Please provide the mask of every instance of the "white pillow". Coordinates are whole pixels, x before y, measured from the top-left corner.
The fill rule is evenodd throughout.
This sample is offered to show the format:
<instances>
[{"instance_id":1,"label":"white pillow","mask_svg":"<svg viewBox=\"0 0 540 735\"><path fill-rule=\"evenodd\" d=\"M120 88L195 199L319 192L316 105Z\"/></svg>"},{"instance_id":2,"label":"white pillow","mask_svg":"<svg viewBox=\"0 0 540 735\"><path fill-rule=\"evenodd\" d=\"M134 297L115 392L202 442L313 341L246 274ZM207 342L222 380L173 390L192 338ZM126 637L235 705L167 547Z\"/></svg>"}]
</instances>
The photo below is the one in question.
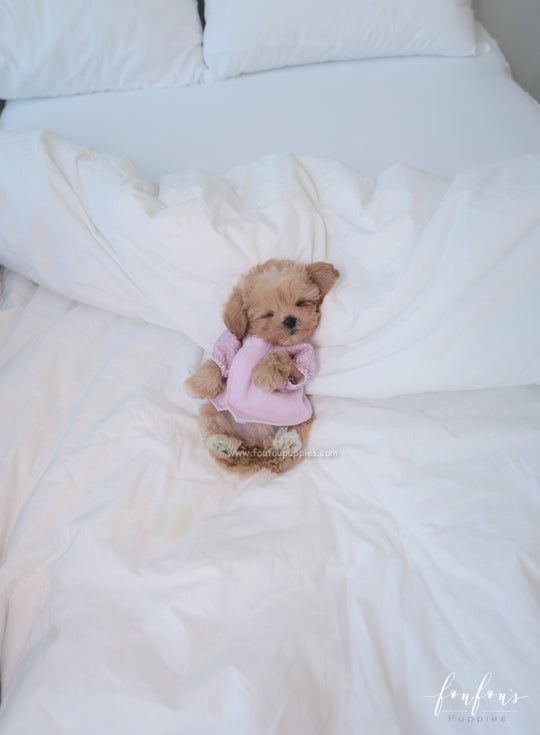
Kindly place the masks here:
<instances>
[{"instance_id":1,"label":"white pillow","mask_svg":"<svg viewBox=\"0 0 540 735\"><path fill-rule=\"evenodd\" d=\"M202 75L202 30L195 0L0 0L0 98L7 99L41 96L54 96L99 91L188 85L199 81Z\"/></svg>"},{"instance_id":2,"label":"white pillow","mask_svg":"<svg viewBox=\"0 0 540 735\"><path fill-rule=\"evenodd\" d=\"M476 50L474 17L470 0L270 0L205 0L204 58L212 78L219 79L279 67L328 61L393 56L426 55L459 56L472 55Z\"/></svg>"}]
</instances>

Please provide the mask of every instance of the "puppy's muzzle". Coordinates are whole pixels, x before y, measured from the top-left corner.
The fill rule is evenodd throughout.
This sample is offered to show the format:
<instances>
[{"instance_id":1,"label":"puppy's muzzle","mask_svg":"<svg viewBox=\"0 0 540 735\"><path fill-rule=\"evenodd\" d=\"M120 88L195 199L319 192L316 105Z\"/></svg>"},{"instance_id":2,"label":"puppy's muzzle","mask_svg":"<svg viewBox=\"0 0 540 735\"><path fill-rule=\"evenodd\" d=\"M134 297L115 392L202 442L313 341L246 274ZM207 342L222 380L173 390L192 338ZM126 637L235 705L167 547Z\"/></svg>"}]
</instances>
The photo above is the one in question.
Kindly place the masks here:
<instances>
[{"instance_id":1,"label":"puppy's muzzle","mask_svg":"<svg viewBox=\"0 0 540 735\"><path fill-rule=\"evenodd\" d=\"M283 319L282 324L289 330L291 330L295 328L297 324L297 318L291 315L288 315Z\"/></svg>"}]
</instances>

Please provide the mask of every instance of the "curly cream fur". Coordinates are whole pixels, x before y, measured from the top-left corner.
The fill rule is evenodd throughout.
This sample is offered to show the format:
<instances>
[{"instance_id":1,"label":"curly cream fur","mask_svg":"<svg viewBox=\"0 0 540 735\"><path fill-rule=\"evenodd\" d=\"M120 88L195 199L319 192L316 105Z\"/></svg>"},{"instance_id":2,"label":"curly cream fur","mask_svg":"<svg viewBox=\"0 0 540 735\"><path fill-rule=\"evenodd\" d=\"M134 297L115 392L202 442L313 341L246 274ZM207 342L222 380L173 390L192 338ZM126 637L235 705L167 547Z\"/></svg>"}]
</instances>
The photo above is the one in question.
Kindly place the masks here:
<instances>
[{"instance_id":1,"label":"curly cream fur","mask_svg":"<svg viewBox=\"0 0 540 735\"><path fill-rule=\"evenodd\" d=\"M289 260L272 259L253 268L243 276L233 290L224 308L224 321L228 329L241 340L248 334L256 335L270 344L285 348L271 351L254 369L253 380L259 388L268 392L284 387L287 381L297 383L303 378L285 349L289 346L303 342L311 336L319 322L322 301L339 276L337 269L329 263L317 262L308 265ZM229 411L219 412L210 402L201 407L200 422L203 435L212 454L217 462L228 469L248 475L265 467L275 473L282 473L300 460L298 452L287 451L287 446L305 446L313 418L295 427L274 427L261 424L237 424ZM223 390L225 382L217 365L210 360L201 365L197 372L186 381L186 390L197 399L213 398ZM293 329L284 326L286 316L293 316L297 322Z\"/></svg>"}]
</instances>

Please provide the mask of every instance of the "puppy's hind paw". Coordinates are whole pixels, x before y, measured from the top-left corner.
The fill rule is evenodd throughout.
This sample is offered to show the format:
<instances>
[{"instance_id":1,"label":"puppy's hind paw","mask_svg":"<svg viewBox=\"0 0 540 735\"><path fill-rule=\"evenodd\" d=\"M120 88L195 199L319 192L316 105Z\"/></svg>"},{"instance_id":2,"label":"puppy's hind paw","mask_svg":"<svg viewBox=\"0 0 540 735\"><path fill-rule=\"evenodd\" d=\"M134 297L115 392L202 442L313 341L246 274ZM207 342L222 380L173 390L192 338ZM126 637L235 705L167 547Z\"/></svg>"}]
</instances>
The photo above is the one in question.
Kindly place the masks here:
<instances>
[{"instance_id":1,"label":"puppy's hind paw","mask_svg":"<svg viewBox=\"0 0 540 735\"><path fill-rule=\"evenodd\" d=\"M277 432L272 442L273 449L283 454L293 454L299 452L302 448L302 441L296 429L288 427L282 427Z\"/></svg>"},{"instance_id":2,"label":"puppy's hind paw","mask_svg":"<svg viewBox=\"0 0 540 735\"><path fill-rule=\"evenodd\" d=\"M234 456L242 443L240 439L223 434L213 434L208 437L205 444L211 453L218 457L225 458L230 458Z\"/></svg>"}]
</instances>

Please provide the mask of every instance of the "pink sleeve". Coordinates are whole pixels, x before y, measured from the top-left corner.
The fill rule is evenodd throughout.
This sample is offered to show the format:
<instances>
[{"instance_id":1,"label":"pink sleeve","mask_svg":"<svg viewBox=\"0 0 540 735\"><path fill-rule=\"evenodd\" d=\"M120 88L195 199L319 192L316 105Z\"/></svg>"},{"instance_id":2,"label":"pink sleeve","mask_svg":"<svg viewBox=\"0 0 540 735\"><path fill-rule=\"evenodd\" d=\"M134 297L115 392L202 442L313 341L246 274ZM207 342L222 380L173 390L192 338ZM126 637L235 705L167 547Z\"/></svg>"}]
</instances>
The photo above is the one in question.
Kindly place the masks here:
<instances>
[{"instance_id":1,"label":"pink sleeve","mask_svg":"<svg viewBox=\"0 0 540 735\"><path fill-rule=\"evenodd\" d=\"M230 331L225 330L218 339L215 344L212 353L212 358L219 367L223 376L228 378L230 366L236 354L240 348L241 342Z\"/></svg>"},{"instance_id":2,"label":"pink sleeve","mask_svg":"<svg viewBox=\"0 0 540 735\"><path fill-rule=\"evenodd\" d=\"M303 379L294 385L289 380L284 388L288 391L297 390L304 387L308 381L312 378L316 370L316 364L314 348L311 344L306 343L302 343L287 349L296 367L303 375Z\"/></svg>"}]
</instances>

